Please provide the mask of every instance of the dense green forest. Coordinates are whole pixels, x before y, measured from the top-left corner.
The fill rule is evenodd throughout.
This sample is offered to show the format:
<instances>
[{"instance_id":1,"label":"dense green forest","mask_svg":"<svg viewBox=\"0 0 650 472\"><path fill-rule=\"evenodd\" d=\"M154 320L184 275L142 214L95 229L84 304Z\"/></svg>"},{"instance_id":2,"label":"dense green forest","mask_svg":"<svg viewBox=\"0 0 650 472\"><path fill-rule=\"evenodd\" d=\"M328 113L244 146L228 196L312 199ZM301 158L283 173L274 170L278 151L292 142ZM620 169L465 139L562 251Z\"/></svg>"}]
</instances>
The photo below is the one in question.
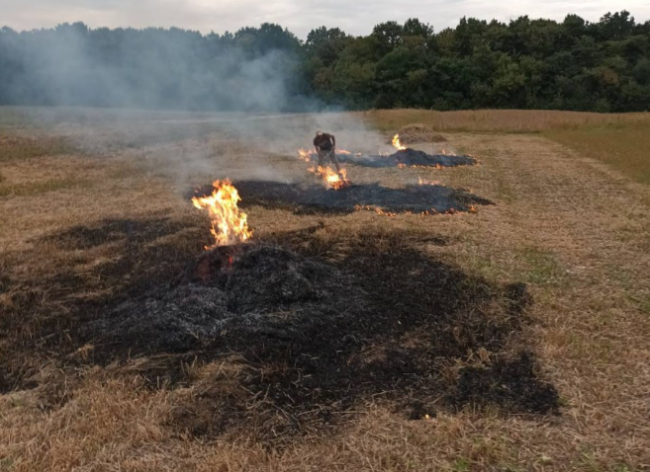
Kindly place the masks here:
<instances>
[{"instance_id":1,"label":"dense green forest","mask_svg":"<svg viewBox=\"0 0 650 472\"><path fill-rule=\"evenodd\" d=\"M613 111L637 111L650 109L650 22L637 23L628 11L604 15L599 22L590 23L575 15L568 15L563 22L521 17L507 24L464 17L456 27L435 32L433 26L413 18L402 24L388 22L377 25L369 36L355 38L338 29L316 28L303 41L277 24L264 24L258 28L244 28L234 33L203 35L197 32L178 29L91 29L80 23L61 25L53 29L16 32L6 27L0 30L0 104L111 106L206 110L299 110L307 108L341 107L352 109L406 107L439 109L520 108Z\"/></svg>"}]
</instances>

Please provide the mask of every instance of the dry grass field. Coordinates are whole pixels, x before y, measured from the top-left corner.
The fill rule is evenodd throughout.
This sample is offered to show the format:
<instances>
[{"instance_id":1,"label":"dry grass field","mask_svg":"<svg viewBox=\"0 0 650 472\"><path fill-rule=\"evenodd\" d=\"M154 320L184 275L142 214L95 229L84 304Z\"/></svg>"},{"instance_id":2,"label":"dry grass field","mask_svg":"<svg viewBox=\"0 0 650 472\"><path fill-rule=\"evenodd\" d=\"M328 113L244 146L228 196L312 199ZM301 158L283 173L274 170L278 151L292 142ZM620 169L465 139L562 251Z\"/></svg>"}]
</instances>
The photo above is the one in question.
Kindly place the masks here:
<instances>
[{"instance_id":1,"label":"dry grass field","mask_svg":"<svg viewBox=\"0 0 650 472\"><path fill-rule=\"evenodd\" d=\"M420 110L376 110L360 113L361 117L373 126L385 132L390 132L413 123L423 123L439 132L525 133L538 133L578 152L600 160L641 183L650 183L650 158L647 150L650 149L650 113L606 114L556 111L498 110L439 112Z\"/></svg>"},{"instance_id":2,"label":"dry grass field","mask_svg":"<svg viewBox=\"0 0 650 472\"><path fill-rule=\"evenodd\" d=\"M401 396L417 396L417 390L372 391L345 407L338 405L327 425L306 422L289 435L274 427L296 418L278 407L270 420L262 406L279 404L243 391L241 380L257 367L233 351L208 358L185 352L103 352L78 334L90 313L99 312L114 298L166 285L202 254L210 239L206 215L192 206L186 192L219 177L262 177L280 180L310 178L292 150L307 145L319 118L294 116L139 116L137 120L109 112L93 112L93 117L49 119L36 125L15 110L0 113L0 472L85 471L542 471L650 471L650 197L648 157L647 116L503 111L438 113L403 110L365 113L360 117L383 133L376 142L367 142L374 134L350 126L359 113L331 119L342 147L377 149L393 131L412 123L430 124L457 149L478 158L479 166L448 169L376 169L347 166L350 180L399 187L422 178L469 190L496 203L472 213L429 216L403 214L391 217L364 210L344 215L304 214L260 206L246 207L254 241L285 245L331 264L339 264L361 247L367 248L365 265L408 250L434 264L450 267L470 283L444 303L488 316L488 325L501 323L500 300L477 301L475 310L461 297L466 293L524 283L531 299L524 311L526 321L503 340L503 346L469 349L447 361L443 375L456 380L464 368L489 369L500 355L525 350L536 355L535 374L559 392L559 411L535 414L493 404L467 403L454 409L430 398L436 412L413 419L406 416ZM398 282L382 296L396 311L415 302ZM247 405L228 425L213 429L210 418L225 417L231 405L219 395ZM422 333L416 331L390 341L408 350L423 343ZM381 357L376 345L362 354ZM411 267L394 267L409 277ZM216 408L206 408L205 398L213 400Z\"/></svg>"},{"instance_id":3,"label":"dry grass field","mask_svg":"<svg viewBox=\"0 0 650 472\"><path fill-rule=\"evenodd\" d=\"M577 129L595 125L624 126L631 124L650 124L650 115L645 113L609 114L544 110L487 110L442 112L423 110L405 109L399 110L374 110L356 113L361 117L371 123L377 128L388 132L413 123L424 123L441 132L448 131L483 132L530 133L559 130Z\"/></svg>"}]
</instances>

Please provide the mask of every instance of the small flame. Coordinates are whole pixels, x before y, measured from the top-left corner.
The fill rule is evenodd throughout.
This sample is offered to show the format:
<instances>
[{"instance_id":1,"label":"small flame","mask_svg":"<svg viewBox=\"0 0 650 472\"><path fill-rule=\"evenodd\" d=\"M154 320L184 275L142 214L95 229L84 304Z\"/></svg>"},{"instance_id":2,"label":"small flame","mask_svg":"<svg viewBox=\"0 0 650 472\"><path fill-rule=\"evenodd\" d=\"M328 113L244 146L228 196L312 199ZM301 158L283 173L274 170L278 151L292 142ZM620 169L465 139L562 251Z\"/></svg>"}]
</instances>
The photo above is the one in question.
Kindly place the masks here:
<instances>
[{"instance_id":1,"label":"small flame","mask_svg":"<svg viewBox=\"0 0 650 472\"><path fill-rule=\"evenodd\" d=\"M444 184L439 181L431 181L425 180L420 177L419 176L418 181L419 185L429 185L444 186Z\"/></svg>"},{"instance_id":2,"label":"small flame","mask_svg":"<svg viewBox=\"0 0 650 472\"><path fill-rule=\"evenodd\" d=\"M397 150L405 150L407 149L406 146L403 146L400 141L399 134L397 134L393 137L392 144Z\"/></svg>"},{"instance_id":3,"label":"small flame","mask_svg":"<svg viewBox=\"0 0 650 472\"><path fill-rule=\"evenodd\" d=\"M447 156L457 156L457 154L453 151L442 149L441 151L440 149L440 154Z\"/></svg>"},{"instance_id":4,"label":"small flame","mask_svg":"<svg viewBox=\"0 0 650 472\"><path fill-rule=\"evenodd\" d=\"M232 184L229 180L216 180L213 184L214 188L212 195L204 197L195 197L191 200L197 209L207 209L212 223L211 233L215 239L215 243L211 246L206 246L206 251L220 246L225 246L244 242L252 236L252 232L248 229L247 220L247 215L238 209L238 204L241 199L236 188Z\"/></svg>"},{"instance_id":5,"label":"small flame","mask_svg":"<svg viewBox=\"0 0 650 472\"><path fill-rule=\"evenodd\" d=\"M351 185L351 183L347 178L346 169L341 169L340 173L338 173L329 167L325 167L317 166L318 167L313 167L307 170L319 176L327 183L328 187L338 190L347 186Z\"/></svg>"},{"instance_id":6,"label":"small flame","mask_svg":"<svg viewBox=\"0 0 650 472\"><path fill-rule=\"evenodd\" d=\"M313 150L309 150L302 148L298 150L298 155L300 159L309 162L317 159L317 154ZM358 157L364 155L360 152L354 153L344 149L337 149L335 153L342 155L353 155Z\"/></svg>"},{"instance_id":7,"label":"small flame","mask_svg":"<svg viewBox=\"0 0 650 472\"><path fill-rule=\"evenodd\" d=\"M339 173L328 166L325 167L321 166L313 166L307 170L320 177L326 183L328 187L337 190L345 187L351 185L351 183L347 178L346 169L342 168ZM299 158L307 162L311 162L318 159L317 153L313 151L299 148L298 153ZM337 153L350 155L352 152L345 150L338 150Z\"/></svg>"},{"instance_id":8,"label":"small flame","mask_svg":"<svg viewBox=\"0 0 650 472\"><path fill-rule=\"evenodd\" d=\"M394 217L397 216L397 213L393 212L385 211L379 208L375 208L375 211L378 215L390 217Z\"/></svg>"},{"instance_id":9,"label":"small flame","mask_svg":"<svg viewBox=\"0 0 650 472\"><path fill-rule=\"evenodd\" d=\"M298 152L299 158L307 162L311 162L312 158L313 155L314 157L314 152L309 150L303 149L299 149Z\"/></svg>"}]
</instances>

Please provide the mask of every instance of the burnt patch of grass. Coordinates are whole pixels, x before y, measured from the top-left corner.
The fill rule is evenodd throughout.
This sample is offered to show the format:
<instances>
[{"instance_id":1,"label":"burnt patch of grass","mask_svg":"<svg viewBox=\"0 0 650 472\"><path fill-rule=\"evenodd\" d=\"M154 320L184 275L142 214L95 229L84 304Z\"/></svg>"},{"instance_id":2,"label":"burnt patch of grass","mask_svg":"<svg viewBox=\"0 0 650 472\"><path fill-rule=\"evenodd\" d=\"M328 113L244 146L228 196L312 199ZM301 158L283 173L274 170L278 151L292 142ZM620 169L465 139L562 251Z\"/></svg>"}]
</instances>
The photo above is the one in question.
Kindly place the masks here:
<instances>
[{"instance_id":1,"label":"burnt patch of grass","mask_svg":"<svg viewBox=\"0 0 650 472\"><path fill-rule=\"evenodd\" d=\"M370 402L384 402L409 419L469 405L494 405L507 412L542 414L557 412L558 404L554 388L521 366L521 357L508 346L526 321L525 310L531 301L523 284L499 286L421 253L416 246L423 241L446 242L429 234L378 232L364 235L320 232L321 225L292 233L274 234L256 244L226 248L201 254L200 243L183 245L183 233L169 234L171 223L154 220L147 222L106 221L94 228L77 227L53 238L67 248L94 246L107 242L119 246L121 256L90 268L87 273L64 271L41 283L48 286L48 314L45 318L41 298L35 296L32 308L35 320L15 319L16 323L30 325L29 335L4 340L14 352L39 351L58 354L61 366L94 363L126 366L133 359L143 359L136 371L128 371L146 379L151 388L190 387L197 393L179 402L172 416L172 427L187 435L214 437L242 426L267 442L315 431L335 431L357 407ZM52 316L52 297L66 302L66 315ZM20 387L22 371L14 367L8 384ZM509 394L489 388L489 380L510 385ZM467 395L466 385L480 385L480 399ZM165 237L130 236L132 228ZM83 292L98 292L97 297L78 297ZM527 374L520 382L507 376Z\"/></svg>"},{"instance_id":2,"label":"burnt patch of grass","mask_svg":"<svg viewBox=\"0 0 650 472\"><path fill-rule=\"evenodd\" d=\"M54 360L52 353L58 352L67 363L66 355L80 348L72 338L80 315L86 310L94 309L114 297L128 297L133 293L140 293L148 287L162 286L184 271L188 261L200 254L207 241L208 228L190 221L181 222L166 218L153 218L146 220L105 220L92 224L80 226L45 236L36 242L54 246L57 251L64 251L58 258L59 263L37 277L22 273L14 274L14 266L18 266L22 254L13 254L11 260L5 259L2 266L2 291L0 295L0 343L8 347L1 362L11 374L11 385L22 387L26 375L23 366L26 359L37 358L41 353ZM96 260L92 250L100 250ZM70 250L70 258L63 255Z\"/></svg>"},{"instance_id":3,"label":"burnt patch of grass","mask_svg":"<svg viewBox=\"0 0 650 472\"><path fill-rule=\"evenodd\" d=\"M453 403L460 407L468 405L497 405L515 411L527 412L532 411L545 411L549 405L558 405L559 399L557 392L551 384L540 384L537 372L537 364L534 357L531 353L524 352L514 359L498 359L489 365L467 367L461 370L456 390L451 397Z\"/></svg>"},{"instance_id":4,"label":"burnt patch of grass","mask_svg":"<svg viewBox=\"0 0 650 472\"><path fill-rule=\"evenodd\" d=\"M476 205L494 205L491 201L471 193L463 189L456 189L437 184L425 185L408 185L399 189L384 187L378 184L354 184L339 190L327 189L324 186L250 180L234 182L245 207L258 205L265 208L290 210L298 214L349 214L361 210L372 210L393 213L421 213L434 214L441 213L474 212ZM198 197L212 193L212 186L204 186L192 193Z\"/></svg>"},{"instance_id":5,"label":"burnt patch of grass","mask_svg":"<svg viewBox=\"0 0 650 472\"><path fill-rule=\"evenodd\" d=\"M558 399L555 388L539 379L532 355L524 353L510 357L507 344L525 322L524 310L531 301L523 283L500 287L467 275L455 267L427 258L404 242L400 234L376 234L366 239L339 241L312 241L298 245L301 255L280 251L282 261L295 260L284 269L268 258L268 249L251 249L250 255L234 263L231 275L222 280L217 306L228 307L234 295L236 317L218 326L219 336L205 345L199 334L193 347L225 355L232 351L241 355L231 376L202 380L200 395L178 410L177 425L196 435L217 436L236 423L251 424L264 439L300 433L315 427L329 429L338 423L341 413L369 401L389 401L395 409L410 418L467 405L496 405L506 412L545 413L557 411ZM480 401L467 395L466 386L475 383L482 385ZM272 274L282 282L260 289L260 283ZM468 353L482 353L480 368L468 361ZM331 248L348 247L342 260ZM507 387L489 389L487 380ZM338 262L321 263L330 256ZM251 300L242 311L241 300ZM321 254L311 267L313 254ZM249 275L240 280L241 271Z\"/></svg>"}]
</instances>

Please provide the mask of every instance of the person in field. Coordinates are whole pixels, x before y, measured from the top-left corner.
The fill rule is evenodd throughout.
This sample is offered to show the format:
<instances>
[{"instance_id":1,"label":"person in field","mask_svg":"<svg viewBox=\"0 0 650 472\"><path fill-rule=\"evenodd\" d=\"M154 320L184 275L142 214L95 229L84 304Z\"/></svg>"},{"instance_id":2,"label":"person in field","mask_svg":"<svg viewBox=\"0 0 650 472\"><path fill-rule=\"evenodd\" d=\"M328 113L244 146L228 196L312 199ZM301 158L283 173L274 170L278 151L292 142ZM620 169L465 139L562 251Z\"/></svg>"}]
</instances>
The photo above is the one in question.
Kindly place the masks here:
<instances>
[{"instance_id":1,"label":"person in field","mask_svg":"<svg viewBox=\"0 0 650 472\"><path fill-rule=\"evenodd\" d=\"M336 167L337 173L341 173L340 165L336 156L336 139L334 135L317 131L316 135L313 141L314 146L318 155L318 165L322 167L324 164L326 159L329 159Z\"/></svg>"}]
</instances>

